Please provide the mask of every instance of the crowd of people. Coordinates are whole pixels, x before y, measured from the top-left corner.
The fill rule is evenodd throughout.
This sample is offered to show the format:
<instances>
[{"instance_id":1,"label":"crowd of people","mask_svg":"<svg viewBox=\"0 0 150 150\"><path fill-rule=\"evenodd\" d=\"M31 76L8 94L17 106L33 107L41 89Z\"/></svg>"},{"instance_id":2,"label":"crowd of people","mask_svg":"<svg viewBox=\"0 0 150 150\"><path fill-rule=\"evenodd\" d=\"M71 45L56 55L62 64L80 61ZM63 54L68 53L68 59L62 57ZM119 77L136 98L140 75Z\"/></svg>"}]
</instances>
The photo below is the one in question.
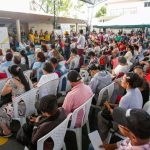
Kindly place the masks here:
<instances>
[{"instance_id":1,"label":"crowd of people","mask_svg":"<svg viewBox=\"0 0 150 150\"><path fill-rule=\"evenodd\" d=\"M100 91L105 87L113 83L115 86L112 97L109 100L107 91L102 99L104 99L102 104L97 109L93 108L90 109L89 120L91 131L98 130L102 141L105 143L111 128L119 129L122 134L126 137L125 140L121 141L116 144L106 144L100 146L103 147L107 150L137 150L150 150L150 106L147 112L142 109L145 104L149 103L150 89L150 40L148 35L141 31L136 32L132 32L128 34L120 31L116 34L111 31L105 33L101 32L99 33L93 32L84 34L82 29L79 33L80 34L65 32L63 36L56 36L54 32L50 34L46 31L45 33L41 30L40 34L31 30L29 34L28 42L23 38L18 50L13 44L2 57L0 67L0 79L8 78L4 86L0 92L1 96L0 103L0 137L10 137L13 133L11 126L14 112L13 103L16 97L28 91L33 88L38 88L49 81L61 78L63 75L67 74L67 79L71 86L71 90L66 94L61 103L58 103L58 99L62 96L58 92L57 96L51 95L46 95L39 100L38 115L34 116L29 116L26 123L20 128L17 134L17 140L30 149L36 149L38 140L53 129L65 119L67 115L75 110L84 103L94 94L92 104L96 105L98 101ZM50 139L45 142L44 149L53 149L53 141ZM82 119L82 113L79 113L77 118L76 127L80 127ZM80 73L84 70L88 75L86 82L84 79L85 76ZM30 77L27 77L24 72L31 69ZM73 144L67 144L67 149L74 149ZM67 137L66 143L72 143ZM89 147L90 150L94 149L91 144ZM22 131L24 134L24 138L22 138Z\"/></svg>"}]
</instances>

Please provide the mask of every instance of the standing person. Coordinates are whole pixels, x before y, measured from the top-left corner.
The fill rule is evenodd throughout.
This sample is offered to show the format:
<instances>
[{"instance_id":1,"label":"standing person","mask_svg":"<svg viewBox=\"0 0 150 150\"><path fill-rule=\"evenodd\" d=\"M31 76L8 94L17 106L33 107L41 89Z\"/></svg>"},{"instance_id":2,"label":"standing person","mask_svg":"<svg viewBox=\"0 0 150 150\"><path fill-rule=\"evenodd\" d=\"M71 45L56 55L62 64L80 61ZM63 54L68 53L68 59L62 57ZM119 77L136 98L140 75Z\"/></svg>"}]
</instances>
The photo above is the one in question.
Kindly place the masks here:
<instances>
[{"instance_id":1,"label":"standing person","mask_svg":"<svg viewBox=\"0 0 150 150\"><path fill-rule=\"evenodd\" d=\"M42 28L39 35L40 44L41 42L41 41L45 40L45 38Z\"/></svg>"},{"instance_id":2,"label":"standing person","mask_svg":"<svg viewBox=\"0 0 150 150\"><path fill-rule=\"evenodd\" d=\"M53 30L50 36L50 43L53 45L55 45L55 34Z\"/></svg>"},{"instance_id":3,"label":"standing person","mask_svg":"<svg viewBox=\"0 0 150 150\"><path fill-rule=\"evenodd\" d=\"M83 34L83 30L81 29L80 31L80 35L77 42L78 55L80 56L80 66L82 66L84 62L83 53L84 53L85 43L85 41L86 43L85 38Z\"/></svg>"},{"instance_id":4,"label":"standing person","mask_svg":"<svg viewBox=\"0 0 150 150\"><path fill-rule=\"evenodd\" d=\"M68 60L70 56L70 47L71 41L69 35L69 33L67 31L64 33L65 37L64 50L64 55L66 60Z\"/></svg>"},{"instance_id":5,"label":"standing person","mask_svg":"<svg viewBox=\"0 0 150 150\"><path fill-rule=\"evenodd\" d=\"M35 37L31 28L29 35L29 37L28 37L30 42L33 43L34 43Z\"/></svg>"},{"instance_id":6,"label":"standing person","mask_svg":"<svg viewBox=\"0 0 150 150\"><path fill-rule=\"evenodd\" d=\"M34 36L35 36L34 43L35 44L39 44L39 36L37 32L38 31L35 31Z\"/></svg>"},{"instance_id":7,"label":"standing person","mask_svg":"<svg viewBox=\"0 0 150 150\"><path fill-rule=\"evenodd\" d=\"M46 44L49 44L50 42L50 35L47 30L45 33L45 40Z\"/></svg>"}]
</instances>

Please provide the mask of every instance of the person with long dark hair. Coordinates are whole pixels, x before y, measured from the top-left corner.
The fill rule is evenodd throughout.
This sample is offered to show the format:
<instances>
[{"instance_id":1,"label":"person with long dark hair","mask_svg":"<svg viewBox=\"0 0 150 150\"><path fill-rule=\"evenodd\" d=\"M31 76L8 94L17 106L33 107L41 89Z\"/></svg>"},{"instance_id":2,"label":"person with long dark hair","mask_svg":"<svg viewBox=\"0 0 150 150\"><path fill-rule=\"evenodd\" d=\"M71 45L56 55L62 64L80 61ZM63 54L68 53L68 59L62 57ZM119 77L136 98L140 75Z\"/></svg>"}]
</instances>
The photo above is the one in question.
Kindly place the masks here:
<instances>
[{"instance_id":1,"label":"person with long dark hair","mask_svg":"<svg viewBox=\"0 0 150 150\"><path fill-rule=\"evenodd\" d=\"M28 58L25 51L23 49L21 52L20 50L21 58L21 63L26 65L26 68L29 69L29 63Z\"/></svg>"},{"instance_id":2,"label":"person with long dark hair","mask_svg":"<svg viewBox=\"0 0 150 150\"><path fill-rule=\"evenodd\" d=\"M13 99L18 96L19 96L24 93L30 90L30 86L28 80L27 82L27 78L24 75L22 70L21 69L21 68L16 65L13 65L9 67L8 70L12 76L6 83L2 90L0 104L0 128L3 130L0 133L0 138L1 136L6 137L8 137L12 135L10 128L9 128L11 120L13 116L13 110L12 99Z\"/></svg>"}]
</instances>

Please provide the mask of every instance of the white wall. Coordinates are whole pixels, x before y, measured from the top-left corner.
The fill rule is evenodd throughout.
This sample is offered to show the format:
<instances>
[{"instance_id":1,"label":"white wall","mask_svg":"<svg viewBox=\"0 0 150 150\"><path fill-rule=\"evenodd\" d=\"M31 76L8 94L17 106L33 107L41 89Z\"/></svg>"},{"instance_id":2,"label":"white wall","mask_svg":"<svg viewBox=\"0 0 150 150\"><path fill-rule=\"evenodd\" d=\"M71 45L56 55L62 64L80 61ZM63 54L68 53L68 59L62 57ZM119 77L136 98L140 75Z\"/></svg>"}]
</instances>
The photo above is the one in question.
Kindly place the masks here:
<instances>
[{"instance_id":1,"label":"white wall","mask_svg":"<svg viewBox=\"0 0 150 150\"><path fill-rule=\"evenodd\" d=\"M33 28L32 29L33 31L37 30L39 33L42 28L43 32L48 31L49 32L53 31L53 25L52 24L40 23L29 23L29 29Z\"/></svg>"},{"instance_id":2,"label":"white wall","mask_svg":"<svg viewBox=\"0 0 150 150\"><path fill-rule=\"evenodd\" d=\"M123 15L130 14L145 13L150 13L150 7L144 7L144 1L140 1L142 2L129 2L119 3L109 4L108 2L107 9L107 16L112 16Z\"/></svg>"}]
</instances>

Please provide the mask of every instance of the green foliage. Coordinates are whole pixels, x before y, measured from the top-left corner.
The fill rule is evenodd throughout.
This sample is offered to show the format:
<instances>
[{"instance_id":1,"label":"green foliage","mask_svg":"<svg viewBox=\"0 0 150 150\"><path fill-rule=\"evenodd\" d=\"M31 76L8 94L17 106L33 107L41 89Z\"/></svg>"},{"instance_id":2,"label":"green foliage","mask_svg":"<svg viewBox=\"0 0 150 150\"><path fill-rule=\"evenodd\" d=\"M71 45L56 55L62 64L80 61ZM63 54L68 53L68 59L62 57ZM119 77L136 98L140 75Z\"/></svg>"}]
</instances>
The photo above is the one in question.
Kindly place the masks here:
<instances>
[{"instance_id":1,"label":"green foliage","mask_svg":"<svg viewBox=\"0 0 150 150\"><path fill-rule=\"evenodd\" d=\"M95 16L95 17L99 18L97 17L105 16L107 12L107 10L105 6L102 6L97 12Z\"/></svg>"}]
</instances>

